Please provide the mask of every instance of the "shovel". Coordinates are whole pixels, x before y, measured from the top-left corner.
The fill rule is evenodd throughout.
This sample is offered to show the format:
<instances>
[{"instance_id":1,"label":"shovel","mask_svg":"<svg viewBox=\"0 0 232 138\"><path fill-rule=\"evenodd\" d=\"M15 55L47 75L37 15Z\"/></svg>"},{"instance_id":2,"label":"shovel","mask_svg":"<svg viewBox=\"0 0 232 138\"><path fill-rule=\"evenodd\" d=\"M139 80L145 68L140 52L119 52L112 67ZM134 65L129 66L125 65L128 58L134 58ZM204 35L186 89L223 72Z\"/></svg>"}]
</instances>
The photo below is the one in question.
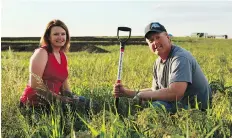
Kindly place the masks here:
<instances>
[{"instance_id":1,"label":"shovel","mask_svg":"<svg viewBox=\"0 0 232 138\"><path fill-rule=\"evenodd\" d=\"M117 79L117 83L121 83L122 66L123 56L126 42L127 42L131 35L131 28L127 27L118 27L117 32L117 36L118 40L120 43L120 53L119 57L118 70ZM124 39L120 38L119 33L119 31L129 32L129 36L128 37L124 37ZM117 112L118 112L119 98L120 97L115 97L116 99L115 103L116 105Z\"/></svg>"}]
</instances>

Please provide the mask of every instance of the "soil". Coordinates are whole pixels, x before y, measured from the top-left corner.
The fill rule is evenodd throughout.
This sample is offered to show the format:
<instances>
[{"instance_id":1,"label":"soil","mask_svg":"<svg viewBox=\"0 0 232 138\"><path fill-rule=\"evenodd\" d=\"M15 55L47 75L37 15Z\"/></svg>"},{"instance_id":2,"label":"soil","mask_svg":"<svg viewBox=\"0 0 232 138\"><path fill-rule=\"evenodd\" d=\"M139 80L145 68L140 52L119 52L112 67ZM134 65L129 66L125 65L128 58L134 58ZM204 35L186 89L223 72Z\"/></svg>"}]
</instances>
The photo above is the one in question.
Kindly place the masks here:
<instances>
[{"instance_id":1,"label":"soil","mask_svg":"<svg viewBox=\"0 0 232 138\"><path fill-rule=\"evenodd\" d=\"M108 53L110 52L106 50L93 45L87 45L85 46L71 46L70 48L70 52L74 52L87 51L89 53Z\"/></svg>"}]
</instances>

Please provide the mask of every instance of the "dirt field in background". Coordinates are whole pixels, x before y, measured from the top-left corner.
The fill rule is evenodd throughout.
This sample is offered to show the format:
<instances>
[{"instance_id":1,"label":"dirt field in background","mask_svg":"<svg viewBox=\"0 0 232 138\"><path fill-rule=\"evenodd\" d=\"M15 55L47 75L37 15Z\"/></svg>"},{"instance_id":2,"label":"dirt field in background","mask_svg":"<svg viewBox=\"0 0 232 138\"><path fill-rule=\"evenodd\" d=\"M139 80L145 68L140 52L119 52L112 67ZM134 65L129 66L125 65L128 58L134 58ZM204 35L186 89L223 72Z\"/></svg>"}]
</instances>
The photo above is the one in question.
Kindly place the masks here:
<instances>
[{"instance_id":1,"label":"dirt field in background","mask_svg":"<svg viewBox=\"0 0 232 138\"><path fill-rule=\"evenodd\" d=\"M71 43L70 52L86 51L90 53L104 53L109 52L101 48L97 47L98 46L121 45L116 37L71 37ZM14 51L20 51L18 52L29 51L33 51L37 48L39 47L39 42L40 38L38 37L2 37L1 40L1 49L2 51L10 49L9 48L9 47ZM127 45L146 45L145 40L143 37L138 37L134 38L130 38L128 42L127 41Z\"/></svg>"}]
</instances>

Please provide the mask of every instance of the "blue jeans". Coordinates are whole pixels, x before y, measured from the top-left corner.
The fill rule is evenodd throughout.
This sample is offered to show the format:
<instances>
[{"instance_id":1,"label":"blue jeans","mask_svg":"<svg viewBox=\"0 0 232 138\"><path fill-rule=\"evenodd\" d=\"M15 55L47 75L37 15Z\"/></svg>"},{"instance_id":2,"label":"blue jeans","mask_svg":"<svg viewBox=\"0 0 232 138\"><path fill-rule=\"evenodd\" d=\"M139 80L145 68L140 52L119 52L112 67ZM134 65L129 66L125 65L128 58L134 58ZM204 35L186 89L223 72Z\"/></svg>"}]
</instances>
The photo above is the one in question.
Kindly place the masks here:
<instances>
[{"instance_id":1,"label":"blue jeans","mask_svg":"<svg viewBox=\"0 0 232 138\"><path fill-rule=\"evenodd\" d=\"M175 103L177 102L173 102L159 101L156 101L152 102L152 104L154 108L164 109L168 112L171 113L175 113L177 110L177 106L179 108L188 109L188 106L186 105L184 105L179 102Z\"/></svg>"}]
</instances>

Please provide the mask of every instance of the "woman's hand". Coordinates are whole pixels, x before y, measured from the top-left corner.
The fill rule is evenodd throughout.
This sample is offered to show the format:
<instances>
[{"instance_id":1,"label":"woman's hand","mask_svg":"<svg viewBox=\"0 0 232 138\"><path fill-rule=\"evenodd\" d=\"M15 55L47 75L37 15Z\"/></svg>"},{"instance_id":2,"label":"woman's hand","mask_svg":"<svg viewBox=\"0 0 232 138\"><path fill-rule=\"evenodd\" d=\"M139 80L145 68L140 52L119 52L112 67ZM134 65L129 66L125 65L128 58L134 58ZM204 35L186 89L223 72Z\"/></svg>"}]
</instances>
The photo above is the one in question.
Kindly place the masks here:
<instances>
[{"instance_id":1,"label":"woman's hand","mask_svg":"<svg viewBox=\"0 0 232 138\"><path fill-rule=\"evenodd\" d=\"M65 96L61 96L60 98L61 102L69 103L73 103L74 102L73 98L70 98Z\"/></svg>"}]
</instances>

